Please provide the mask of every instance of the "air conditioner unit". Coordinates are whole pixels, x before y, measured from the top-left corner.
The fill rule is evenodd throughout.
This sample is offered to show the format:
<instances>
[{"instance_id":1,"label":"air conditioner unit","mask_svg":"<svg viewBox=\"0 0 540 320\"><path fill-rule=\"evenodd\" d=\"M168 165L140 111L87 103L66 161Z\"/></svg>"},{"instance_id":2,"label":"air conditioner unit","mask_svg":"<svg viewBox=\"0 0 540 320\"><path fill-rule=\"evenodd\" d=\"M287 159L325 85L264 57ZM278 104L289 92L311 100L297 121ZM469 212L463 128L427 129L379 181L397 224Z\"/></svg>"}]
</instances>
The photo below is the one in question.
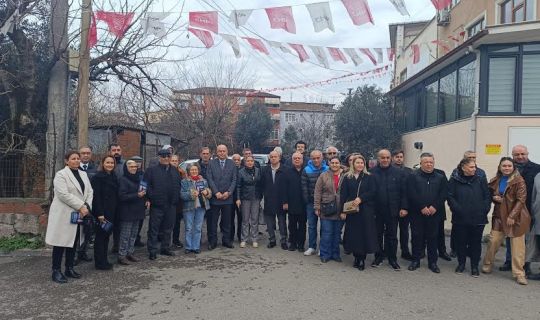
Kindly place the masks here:
<instances>
[{"instance_id":1,"label":"air conditioner unit","mask_svg":"<svg viewBox=\"0 0 540 320\"><path fill-rule=\"evenodd\" d=\"M437 15L437 24L440 26L445 26L449 24L450 22L450 10L448 9L444 9L440 11L439 11Z\"/></svg>"}]
</instances>

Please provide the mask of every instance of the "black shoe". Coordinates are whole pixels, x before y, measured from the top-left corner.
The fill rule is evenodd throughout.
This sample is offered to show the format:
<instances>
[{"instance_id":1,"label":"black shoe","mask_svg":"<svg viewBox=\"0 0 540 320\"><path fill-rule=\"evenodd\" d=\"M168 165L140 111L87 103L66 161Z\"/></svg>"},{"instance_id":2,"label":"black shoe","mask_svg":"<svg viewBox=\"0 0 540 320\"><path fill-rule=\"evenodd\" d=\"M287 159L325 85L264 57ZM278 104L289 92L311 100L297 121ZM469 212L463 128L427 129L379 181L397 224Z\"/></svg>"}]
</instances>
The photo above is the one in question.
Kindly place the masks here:
<instances>
[{"instance_id":1,"label":"black shoe","mask_svg":"<svg viewBox=\"0 0 540 320\"><path fill-rule=\"evenodd\" d=\"M231 243L223 243L222 246L230 249L234 248L233 244Z\"/></svg>"},{"instance_id":2,"label":"black shoe","mask_svg":"<svg viewBox=\"0 0 540 320\"><path fill-rule=\"evenodd\" d=\"M346 255L350 255L352 253L350 251L346 250L344 250L344 254Z\"/></svg>"},{"instance_id":3,"label":"black shoe","mask_svg":"<svg viewBox=\"0 0 540 320\"><path fill-rule=\"evenodd\" d=\"M452 259L451 257L447 252L443 251L444 252L439 253L439 257L444 260L449 261L453 260Z\"/></svg>"},{"instance_id":4,"label":"black shoe","mask_svg":"<svg viewBox=\"0 0 540 320\"><path fill-rule=\"evenodd\" d=\"M291 242L288 246L288 250L291 251L296 251L297 249L296 245L292 243Z\"/></svg>"},{"instance_id":5,"label":"black shoe","mask_svg":"<svg viewBox=\"0 0 540 320\"><path fill-rule=\"evenodd\" d=\"M540 280L540 273L536 274L530 274L527 278L530 280L536 280L536 281Z\"/></svg>"},{"instance_id":6,"label":"black shoe","mask_svg":"<svg viewBox=\"0 0 540 320\"><path fill-rule=\"evenodd\" d=\"M102 270L106 271L107 270L111 270L113 269L113 265L109 263L101 265L96 265L95 268L97 270Z\"/></svg>"},{"instance_id":7,"label":"black shoe","mask_svg":"<svg viewBox=\"0 0 540 320\"><path fill-rule=\"evenodd\" d=\"M167 249L163 250L161 250L160 253L161 255L170 256L175 256L175 253Z\"/></svg>"},{"instance_id":8,"label":"black shoe","mask_svg":"<svg viewBox=\"0 0 540 320\"><path fill-rule=\"evenodd\" d=\"M297 245L297 251L302 253L306 251L305 250L304 245Z\"/></svg>"},{"instance_id":9,"label":"black shoe","mask_svg":"<svg viewBox=\"0 0 540 320\"><path fill-rule=\"evenodd\" d=\"M180 241L174 241L173 243L175 247L180 249L183 248L184 248L184 246L182 242Z\"/></svg>"},{"instance_id":10,"label":"black shoe","mask_svg":"<svg viewBox=\"0 0 540 320\"><path fill-rule=\"evenodd\" d=\"M524 270L526 277L529 277L532 273L530 266L530 262L526 262L523 268L524 268Z\"/></svg>"},{"instance_id":11,"label":"black shoe","mask_svg":"<svg viewBox=\"0 0 540 320\"><path fill-rule=\"evenodd\" d=\"M512 270L511 262L507 261L505 261L503 265L500 267L499 268L500 271L508 271Z\"/></svg>"},{"instance_id":12,"label":"black shoe","mask_svg":"<svg viewBox=\"0 0 540 320\"><path fill-rule=\"evenodd\" d=\"M157 258L157 254L155 253L150 253L149 256L149 260L156 260Z\"/></svg>"},{"instance_id":13,"label":"black shoe","mask_svg":"<svg viewBox=\"0 0 540 320\"><path fill-rule=\"evenodd\" d=\"M395 271L399 271L401 269L399 263L398 265L397 261L393 260L389 260L389 264Z\"/></svg>"},{"instance_id":14,"label":"black shoe","mask_svg":"<svg viewBox=\"0 0 540 320\"><path fill-rule=\"evenodd\" d=\"M63 275L59 269L53 269L52 276L52 281L62 284L65 283L67 283L67 278Z\"/></svg>"},{"instance_id":15,"label":"black shoe","mask_svg":"<svg viewBox=\"0 0 540 320\"><path fill-rule=\"evenodd\" d=\"M465 268L465 265L463 264L458 264L458 265L455 270L455 274L456 273L460 274L464 272Z\"/></svg>"},{"instance_id":16,"label":"black shoe","mask_svg":"<svg viewBox=\"0 0 540 320\"><path fill-rule=\"evenodd\" d=\"M322 258L322 256L320 259L322 263L326 263L331 259L326 258Z\"/></svg>"},{"instance_id":17,"label":"black shoe","mask_svg":"<svg viewBox=\"0 0 540 320\"><path fill-rule=\"evenodd\" d=\"M358 267L360 263L360 259L355 257L354 260L353 267L356 268Z\"/></svg>"},{"instance_id":18,"label":"black shoe","mask_svg":"<svg viewBox=\"0 0 540 320\"><path fill-rule=\"evenodd\" d=\"M81 278L81 274L77 273L73 268L67 268L64 273L66 277L77 279Z\"/></svg>"},{"instance_id":19,"label":"black shoe","mask_svg":"<svg viewBox=\"0 0 540 320\"><path fill-rule=\"evenodd\" d=\"M192 252L196 254L200 254L201 250L200 252L200 249L195 249L197 250L192 250Z\"/></svg>"},{"instance_id":20,"label":"black shoe","mask_svg":"<svg viewBox=\"0 0 540 320\"><path fill-rule=\"evenodd\" d=\"M413 271L419 268L420 266L420 262L415 260L413 260L408 267L409 272L410 271Z\"/></svg>"},{"instance_id":21,"label":"black shoe","mask_svg":"<svg viewBox=\"0 0 540 320\"><path fill-rule=\"evenodd\" d=\"M78 255L78 260L80 260L80 262L92 262L90 261L94 260L85 253L83 253Z\"/></svg>"},{"instance_id":22,"label":"black shoe","mask_svg":"<svg viewBox=\"0 0 540 320\"><path fill-rule=\"evenodd\" d=\"M358 270L363 271L365 268L365 261L360 259L359 258L359 263L357 268Z\"/></svg>"},{"instance_id":23,"label":"black shoe","mask_svg":"<svg viewBox=\"0 0 540 320\"><path fill-rule=\"evenodd\" d=\"M372 261L371 267L377 267L381 265L384 259L382 256L377 256L373 262Z\"/></svg>"},{"instance_id":24,"label":"black shoe","mask_svg":"<svg viewBox=\"0 0 540 320\"><path fill-rule=\"evenodd\" d=\"M433 263L429 265L429 269L433 272L436 273L440 273L440 270L436 263Z\"/></svg>"},{"instance_id":25,"label":"black shoe","mask_svg":"<svg viewBox=\"0 0 540 320\"><path fill-rule=\"evenodd\" d=\"M287 243L281 243L281 248L284 250L288 250L288 246Z\"/></svg>"},{"instance_id":26,"label":"black shoe","mask_svg":"<svg viewBox=\"0 0 540 320\"><path fill-rule=\"evenodd\" d=\"M192 250L186 249L184 251L185 254L188 254L192 252Z\"/></svg>"},{"instance_id":27,"label":"black shoe","mask_svg":"<svg viewBox=\"0 0 540 320\"><path fill-rule=\"evenodd\" d=\"M341 263L342 261L343 260L339 257L337 258L332 258L332 260L334 260L336 262Z\"/></svg>"},{"instance_id":28,"label":"black shoe","mask_svg":"<svg viewBox=\"0 0 540 320\"><path fill-rule=\"evenodd\" d=\"M267 246L267 248L272 248L276 246L276 242L269 242Z\"/></svg>"},{"instance_id":29,"label":"black shoe","mask_svg":"<svg viewBox=\"0 0 540 320\"><path fill-rule=\"evenodd\" d=\"M118 254L119 250L118 246L114 245L113 246L111 250L111 253L116 254Z\"/></svg>"},{"instance_id":30,"label":"black shoe","mask_svg":"<svg viewBox=\"0 0 540 320\"><path fill-rule=\"evenodd\" d=\"M474 266L476 267L471 267L471 276L477 278L475 277L479 277L479 275L480 275L478 266Z\"/></svg>"},{"instance_id":31,"label":"black shoe","mask_svg":"<svg viewBox=\"0 0 540 320\"><path fill-rule=\"evenodd\" d=\"M127 259L127 257L120 257L119 255L117 262L120 265L130 265L130 264Z\"/></svg>"},{"instance_id":32,"label":"black shoe","mask_svg":"<svg viewBox=\"0 0 540 320\"><path fill-rule=\"evenodd\" d=\"M134 245L136 247L144 247L145 245L145 243L140 240L137 240Z\"/></svg>"},{"instance_id":33,"label":"black shoe","mask_svg":"<svg viewBox=\"0 0 540 320\"><path fill-rule=\"evenodd\" d=\"M216 248L216 244L208 244L208 250L211 251L215 249Z\"/></svg>"},{"instance_id":34,"label":"black shoe","mask_svg":"<svg viewBox=\"0 0 540 320\"><path fill-rule=\"evenodd\" d=\"M455 251L453 250L451 250L450 255L449 253L450 257L455 258L457 257L457 255Z\"/></svg>"},{"instance_id":35,"label":"black shoe","mask_svg":"<svg viewBox=\"0 0 540 320\"><path fill-rule=\"evenodd\" d=\"M401 257L403 259L409 261L413 261L413 256L408 252L402 252Z\"/></svg>"}]
</instances>

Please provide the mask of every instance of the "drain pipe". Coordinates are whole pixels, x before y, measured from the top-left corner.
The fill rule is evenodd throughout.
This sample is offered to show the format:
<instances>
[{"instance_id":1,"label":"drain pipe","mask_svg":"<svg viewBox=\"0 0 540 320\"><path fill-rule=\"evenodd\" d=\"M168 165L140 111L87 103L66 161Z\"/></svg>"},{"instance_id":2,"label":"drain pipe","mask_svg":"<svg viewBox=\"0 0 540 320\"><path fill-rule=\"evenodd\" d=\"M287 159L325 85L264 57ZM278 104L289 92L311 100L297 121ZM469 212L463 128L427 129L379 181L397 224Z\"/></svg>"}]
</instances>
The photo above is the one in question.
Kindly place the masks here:
<instances>
[{"instance_id":1,"label":"drain pipe","mask_svg":"<svg viewBox=\"0 0 540 320\"><path fill-rule=\"evenodd\" d=\"M481 83L480 78L480 67L481 57L480 50L474 49L470 46L469 52L474 52L476 55L475 80L475 94L474 109L471 115L470 130L470 150L477 152L476 148L477 138L477 117L479 113L480 103L480 98L479 100L480 92L480 87Z\"/></svg>"}]
</instances>

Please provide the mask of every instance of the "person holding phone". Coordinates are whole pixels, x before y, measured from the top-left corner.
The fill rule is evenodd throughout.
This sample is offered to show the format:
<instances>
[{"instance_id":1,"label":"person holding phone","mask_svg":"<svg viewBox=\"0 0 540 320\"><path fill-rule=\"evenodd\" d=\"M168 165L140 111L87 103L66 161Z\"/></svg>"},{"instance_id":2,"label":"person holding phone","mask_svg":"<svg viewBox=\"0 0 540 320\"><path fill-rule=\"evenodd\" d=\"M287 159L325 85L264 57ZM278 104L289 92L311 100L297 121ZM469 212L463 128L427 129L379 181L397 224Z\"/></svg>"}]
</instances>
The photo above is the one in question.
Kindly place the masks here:
<instances>
[{"instance_id":1,"label":"person holding phone","mask_svg":"<svg viewBox=\"0 0 540 320\"><path fill-rule=\"evenodd\" d=\"M56 173L53 183L54 189L54 195L49 212L47 232L45 239L46 243L53 246L52 261L52 281L59 283L67 283L67 277L80 279L81 275L73 269L76 248L76 244L81 237L78 223L71 223L71 216L73 212L77 212L81 220L90 213L89 208L93 200L93 189L85 171L79 170L80 160L80 154L76 151L68 151L64 158L66 166ZM65 275L61 271L61 262L65 252Z\"/></svg>"}]
</instances>

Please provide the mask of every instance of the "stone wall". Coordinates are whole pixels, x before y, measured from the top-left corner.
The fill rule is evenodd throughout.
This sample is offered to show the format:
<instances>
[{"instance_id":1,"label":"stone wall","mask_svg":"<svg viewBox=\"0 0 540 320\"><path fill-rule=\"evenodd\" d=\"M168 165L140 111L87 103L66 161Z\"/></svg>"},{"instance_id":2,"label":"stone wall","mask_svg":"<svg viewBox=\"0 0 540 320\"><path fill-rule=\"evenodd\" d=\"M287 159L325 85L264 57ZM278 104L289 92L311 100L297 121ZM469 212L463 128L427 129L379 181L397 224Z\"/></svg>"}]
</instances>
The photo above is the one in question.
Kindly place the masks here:
<instances>
[{"instance_id":1,"label":"stone wall","mask_svg":"<svg viewBox=\"0 0 540 320\"><path fill-rule=\"evenodd\" d=\"M12 236L16 234L27 234L40 235L44 234L46 229L47 218L43 208L46 203L46 199L26 198L0 198L0 237Z\"/></svg>"}]
</instances>

